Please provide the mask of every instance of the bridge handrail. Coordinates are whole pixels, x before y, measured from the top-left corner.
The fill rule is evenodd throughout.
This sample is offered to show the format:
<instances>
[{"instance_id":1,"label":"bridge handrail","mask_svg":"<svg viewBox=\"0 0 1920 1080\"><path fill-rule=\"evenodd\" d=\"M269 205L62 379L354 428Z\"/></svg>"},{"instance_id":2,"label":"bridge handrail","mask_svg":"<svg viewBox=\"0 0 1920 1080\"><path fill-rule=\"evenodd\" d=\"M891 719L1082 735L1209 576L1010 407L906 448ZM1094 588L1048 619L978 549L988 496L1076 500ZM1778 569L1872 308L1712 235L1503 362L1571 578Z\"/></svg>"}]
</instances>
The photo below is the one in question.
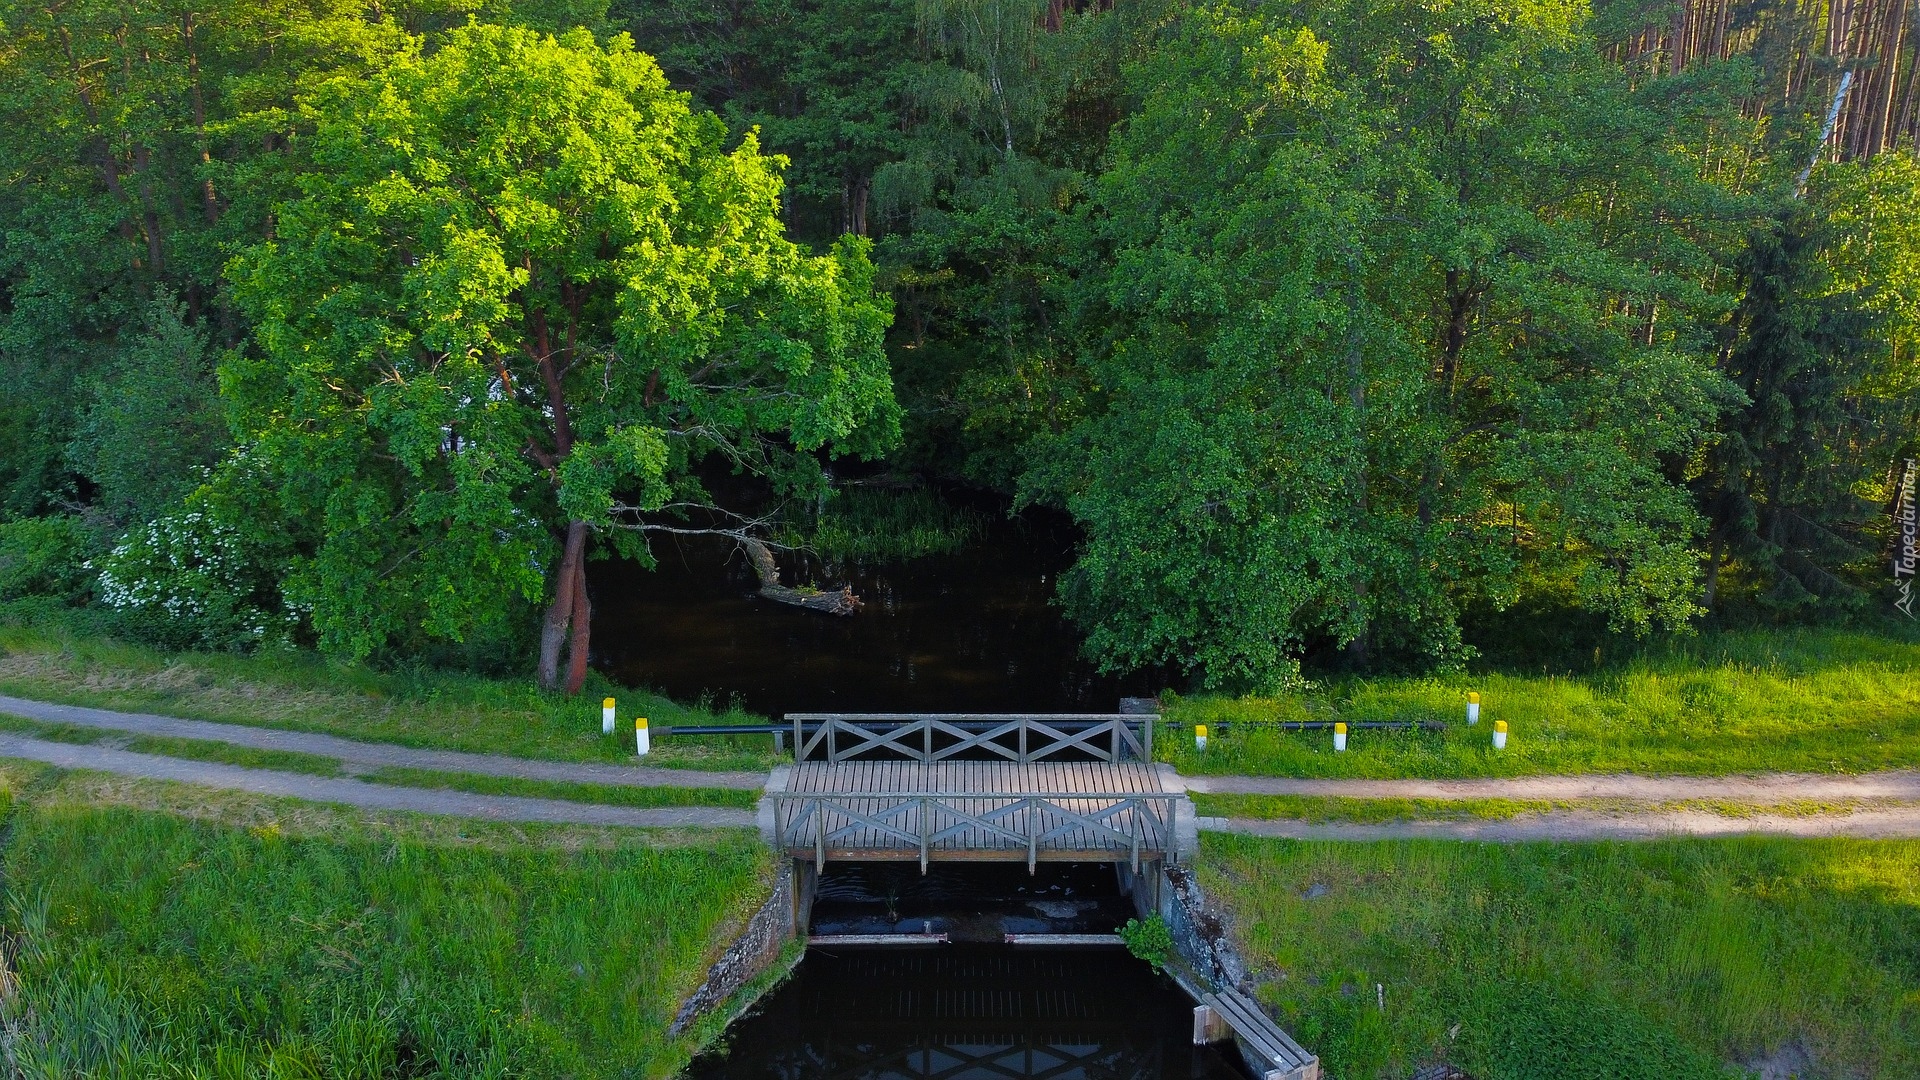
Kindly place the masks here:
<instances>
[{"instance_id":1,"label":"bridge handrail","mask_svg":"<svg viewBox=\"0 0 1920 1080\"><path fill-rule=\"evenodd\" d=\"M847 714L788 713L786 718L792 723L796 761L807 761L824 743L827 762L847 761L871 750L885 750L920 762L938 762L971 750L984 751L1018 764L1038 761L1069 750L1085 751L1096 760L1115 762L1128 756L1147 761L1152 760L1153 717L1124 714L909 714L903 713ZM855 744L842 751L837 740L844 732ZM1016 736L1018 746L1008 747L998 740ZM943 745L935 749L935 734L943 736ZM920 736L918 747L907 743L914 735ZM1034 735L1040 736L1040 746L1030 745ZM1094 743L1103 737L1106 747Z\"/></svg>"}]
</instances>

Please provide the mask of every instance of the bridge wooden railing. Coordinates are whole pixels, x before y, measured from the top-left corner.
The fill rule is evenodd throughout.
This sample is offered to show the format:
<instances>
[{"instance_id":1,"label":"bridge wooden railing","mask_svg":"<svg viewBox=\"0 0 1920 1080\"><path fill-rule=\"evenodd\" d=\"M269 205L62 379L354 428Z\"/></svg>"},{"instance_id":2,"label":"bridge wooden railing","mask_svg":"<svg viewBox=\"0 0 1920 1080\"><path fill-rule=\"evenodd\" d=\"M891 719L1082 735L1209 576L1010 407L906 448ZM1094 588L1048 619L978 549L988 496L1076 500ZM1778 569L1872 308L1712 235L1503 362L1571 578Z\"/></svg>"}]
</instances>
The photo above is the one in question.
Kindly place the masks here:
<instances>
[{"instance_id":1,"label":"bridge wooden railing","mask_svg":"<svg viewBox=\"0 0 1920 1080\"><path fill-rule=\"evenodd\" d=\"M1071 792L992 792L864 791L843 793L771 792L775 848L796 857L813 856L819 869L829 858L917 857L924 872L930 859L1017 859L1023 851L1030 871L1039 858L1082 860L1128 859L1137 873L1142 860L1175 857L1175 804L1185 796L1174 794Z\"/></svg>"},{"instance_id":2,"label":"bridge wooden railing","mask_svg":"<svg viewBox=\"0 0 1920 1080\"><path fill-rule=\"evenodd\" d=\"M838 762L885 754L925 763L981 753L1010 761L1028 763L1082 752L1094 760L1116 762L1127 759L1152 761L1153 716L1107 714L786 714L792 724L796 761L820 760Z\"/></svg>"}]
</instances>

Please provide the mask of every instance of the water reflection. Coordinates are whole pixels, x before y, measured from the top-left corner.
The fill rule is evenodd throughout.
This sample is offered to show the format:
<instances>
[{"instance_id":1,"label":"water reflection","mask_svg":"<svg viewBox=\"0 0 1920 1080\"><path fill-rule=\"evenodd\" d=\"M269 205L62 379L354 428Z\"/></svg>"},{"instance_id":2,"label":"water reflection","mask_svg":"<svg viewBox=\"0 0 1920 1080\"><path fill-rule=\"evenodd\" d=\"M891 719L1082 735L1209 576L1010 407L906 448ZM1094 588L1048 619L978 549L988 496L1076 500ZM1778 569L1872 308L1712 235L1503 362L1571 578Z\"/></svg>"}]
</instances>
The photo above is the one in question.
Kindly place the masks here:
<instances>
[{"instance_id":1,"label":"water reflection","mask_svg":"<svg viewBox=\"0 0 1920 1080\"><path fill-rule=\"evenodd\" d=\"M793 978L765 1001L758 1012L733 1025L725 1052L706 1055L689 1068L692 1080L826 1080L974 1080L1018 1078L1073 1080L1176 1078L1183 1080L1245 1080L1215 1049L1191 1046L1191 1002L1145 964L1118 950L1028 951L1006 946L954 946L925 950L810 951Z\"/></svg>"},{"instance_id":2,"label":"water reflection","mask_svg":"<svg viewBox=\"0 0 1920 1080\"><path fill-rule=\"evenodd\" d=\"M867 606L851 618L808 612L762 599L752 570L728 541L697 537L657 542L658 573L618 559L589 565L594 614L594 663L621 682L655 688L684 701L707 695L720 705L737 696L751 711L774 715L789 711L1112 711L1122 695L1152 695L1168 682L1164 673L1148 672L1125 678L1104 677L1079 654L1080 638L1053 603L1055 576L1071 562L1072 529L1064 520L1031 514L1019 522L996 522L982 541L959 553L898 563L800 567L790 558L782 559L786 583L851 584Z\"/></svg>"}]
</instances>

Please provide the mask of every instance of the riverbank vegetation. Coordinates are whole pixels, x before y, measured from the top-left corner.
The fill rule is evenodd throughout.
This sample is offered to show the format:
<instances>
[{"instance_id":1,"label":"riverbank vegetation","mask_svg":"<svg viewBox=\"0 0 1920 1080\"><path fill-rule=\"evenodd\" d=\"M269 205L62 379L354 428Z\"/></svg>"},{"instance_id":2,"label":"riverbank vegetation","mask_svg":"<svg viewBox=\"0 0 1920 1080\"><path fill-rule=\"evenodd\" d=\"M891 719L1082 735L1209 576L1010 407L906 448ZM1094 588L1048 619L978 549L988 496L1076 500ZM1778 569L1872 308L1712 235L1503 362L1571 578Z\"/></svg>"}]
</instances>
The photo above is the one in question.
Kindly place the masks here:
<instances>
[{"instance_id":1,"label":"riverbank vegetation","mask_svg":"<svg viewBox=\"0 0 1920 1080\"><path fill-rule=\"evenodd\" d=\"M675 1011L769 888L768 858L745 832L616 830L497 825L355 812L177 786L9 765L4 769L12 802L4 853L13 976L5 1005L10 1059L28 1076L258 1075L671 1076L689 1059L695 1040L665 1035Z\"/></svg>"},{"instance_id":2,"label":"riverbank vegetation","mask_svg":"<svg viewBox=\"0 0 1920 1080\"><path fill-rule=\"evenodd\" d=\"M934 491L920 487L902 489L847 487L822 506L809 526L792 528L786 540L796 547L803 547L828 560L899 560L954 553L983 537L990 521L984 512L952 503Z\"/></svg>"},{"instance_id":3,"label":"riverbank vegetation","mask_svg":"<svg viewBox=\"0 0 1920 1080\"><path fill-rule=\"evenodd\" d=\"M1770 1059L1804 1075L1896 1077L1920 1072L1920 897L1920 843L1870 841L1687 840L1618 844L1469 845L1443 842L1308 843L1207 834L1199 863L1202 884L1225 909L1265 1001L1324 1060L1330 1080L1407 1075L1419 1064L1448 1060L1482 1080L1600 1080L1624 1076L1718 1079Z\"/></svg>"},{"instance_id":4,"label":"riverbank vegetation","mask_svg":"<svg viewBox=\"0 0 1920 1080\"><path fill-rule=\"evenodd\" d=\"M1338 678L1296 692L1269 697L1206 696L1170 699L1165 714L1173 723L1156 750L1184 772L1336 777L1452 777L1599 772L1714 774L1773 771L1852 772L1920 765L1920 641L1831 630L1724 632L1642 652L1634 659L1581 673L1530 675L1512 673L1384 678ZM1259 725L1276 721L1437 722L1444 730L1353 730L1345 753L1334 753L1328 731L1287 732ZM1464 723L1467 694L1481 694L1481 720L1471 728ZM1509 725L1508 749L1494 751L1489 736L1496 719ZM1208 748L1197 752L1190 733L1194 723L1210 726Z\"/></svg>"},{"instance_id":5,"label":"riverbank vegetation","mask_svg":"<svg viewBox=\"0 0 1920 1080\"><path fill-rule=\"evenodd\" d=\"M1730 22L1718 0L1671 12L1621 0L1503 0L1488 4L1344 0L1314 5L857 0L721 10L669 0L266 6L231 0L151 19L87 0L53 7L0 4L0 160L0 601L26 596L112 613L118 632L173 649L316 649L335 661L487 671L589 693L589 558L651 559L648 539L694 531L743 543L805 532L841 558L932 550L969 530L907 499L883 512L857 506L875 474L962 485L1071 514L1083 535L1057 595L1108 668L1169 664L1212 692L1277 692L1310 654L1358 674L1463 670L1503 609L1529 608L1637 638L1686 633L1707 613L1743 612L1773 626L1888 610L1889 515L1920 418L1920 176L1914 34L1843 5L1764 3Z\"/></svg>"}]
</instances>

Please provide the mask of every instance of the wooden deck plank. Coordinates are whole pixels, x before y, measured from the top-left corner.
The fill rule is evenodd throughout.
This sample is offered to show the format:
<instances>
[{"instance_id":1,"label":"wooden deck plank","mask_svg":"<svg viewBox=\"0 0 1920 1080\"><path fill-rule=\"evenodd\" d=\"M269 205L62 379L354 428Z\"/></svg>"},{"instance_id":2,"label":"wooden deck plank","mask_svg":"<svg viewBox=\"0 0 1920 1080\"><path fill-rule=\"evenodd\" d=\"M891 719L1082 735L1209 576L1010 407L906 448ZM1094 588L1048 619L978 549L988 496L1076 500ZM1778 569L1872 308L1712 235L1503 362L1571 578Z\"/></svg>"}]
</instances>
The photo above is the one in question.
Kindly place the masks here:
<instances>
[{"instance_id":1,"label":"wooden deck plank","mask_svg":"<svg viewBox=\"0 0 1920 1080\"><path fill-rule=\"evenodd\" d=\"M774 796L787 802L782 821L800 821L781 841L798 856L811 856L818 835L825 830L829 858L919 858L920 798L928 798L929 858L1026 860L1028 837L1057 833L1036 846L1035 859L1126 859L1131 853L1133 831L1138 830L1143 857L1162 858L1171 839L1169 798L1152 766L1138 761L1108 762L917 761L852 759L839 762L807 761L794 766L785 792ZM804 816L808 796L823 800L813 815ZM1023 805L1029 798L1040 798L1038 805Z\"/></svg>"}]
</instances>

